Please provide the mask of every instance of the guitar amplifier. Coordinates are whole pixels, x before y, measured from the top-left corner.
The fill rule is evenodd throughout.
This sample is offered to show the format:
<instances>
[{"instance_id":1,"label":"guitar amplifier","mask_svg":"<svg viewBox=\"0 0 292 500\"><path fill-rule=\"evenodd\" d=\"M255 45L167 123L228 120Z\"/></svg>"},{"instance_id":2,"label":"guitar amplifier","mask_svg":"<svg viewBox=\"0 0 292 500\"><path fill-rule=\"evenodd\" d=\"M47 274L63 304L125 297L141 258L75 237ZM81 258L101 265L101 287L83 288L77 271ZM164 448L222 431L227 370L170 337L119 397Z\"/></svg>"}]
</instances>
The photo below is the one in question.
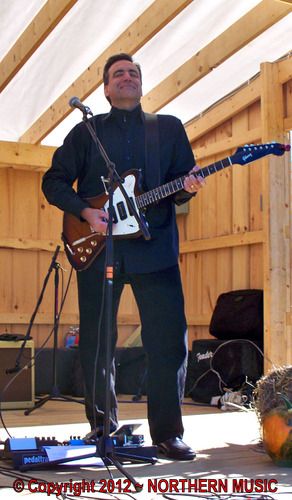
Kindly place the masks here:
<instances>
[{"instance_id":1,"label":"guitar amplifier","mask_svg":"<svg viewBox=\"0 0 292 500\"><path fill-rule=\"evenodd\" d=\"M189 354L188 367L185 395L190 397L195 401L211 404L212 397L224 395L224 387L234 390L241 386L247 378L253 386L263 373L263 357L260 343L250 341L246 339L227 340L227 341L216 339L201 339L193 341L192 350Z\"/></svg>"},{"instance_id":2,"label":"guitar amplifier","mask_svg":"<svg viewBox=\"0 0 292 500\"><path fill-rule=\"evenodd\" d=\"M19 409L33 407L35 403L35 391L34 366L29 368L21 369L24 365L28 363L34 355L34 344L32 340L27 341L22 353L20 361L20 371L13 373L6 373L6 371L14 368L16 360L23 342L22 340L12 341L4 341L0 340L0 409Z\"/></svg>"}]
</instances>

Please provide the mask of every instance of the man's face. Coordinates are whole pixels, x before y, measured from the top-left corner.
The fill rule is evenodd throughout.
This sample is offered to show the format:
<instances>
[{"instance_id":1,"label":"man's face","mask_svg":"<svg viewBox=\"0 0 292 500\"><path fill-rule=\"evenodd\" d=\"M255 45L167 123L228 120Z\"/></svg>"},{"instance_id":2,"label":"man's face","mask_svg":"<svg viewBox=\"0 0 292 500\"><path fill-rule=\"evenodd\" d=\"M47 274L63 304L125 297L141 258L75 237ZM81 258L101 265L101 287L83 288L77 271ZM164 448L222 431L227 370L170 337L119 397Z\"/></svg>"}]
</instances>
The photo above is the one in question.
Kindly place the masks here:
<instances>
[{"instance_id":1,"label":"man's face","mask_svg":"<svg viewBox=\"0 0 292 500\"><path fill-rule=\"evenodd\" d=\"M134 63L126 60L121 60L114 63L109 69L109 74L108 72L109 79L108 84L104 86L105 96L110 98L112 105L118 108L125 109L132 109L139 103L142 95L142 89L140 75L138 69Z\"/></svg>"}]
</instances>

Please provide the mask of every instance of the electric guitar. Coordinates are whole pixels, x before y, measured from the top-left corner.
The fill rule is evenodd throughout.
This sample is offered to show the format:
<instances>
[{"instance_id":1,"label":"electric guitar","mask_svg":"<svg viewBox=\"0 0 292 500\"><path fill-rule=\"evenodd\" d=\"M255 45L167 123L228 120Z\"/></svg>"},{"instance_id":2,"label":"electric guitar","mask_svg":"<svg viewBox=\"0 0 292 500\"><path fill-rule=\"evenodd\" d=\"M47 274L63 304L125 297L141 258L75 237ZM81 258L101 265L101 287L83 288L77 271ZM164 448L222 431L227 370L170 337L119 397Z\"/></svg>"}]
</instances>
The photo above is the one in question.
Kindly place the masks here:
<instances>
[{"instance_id":1,"label":"electric guitar","mask_svg":"<svg viewBox=\"0 0 292 500\"><path fill-rule=\"evenodd\" d=\"M63 229L62 238L64 242L66 255L73 268L79 271L86 269L104 248L106 236L93 231L88 223L65 211L63 219ZM123 181L123 187L138 213L142 216L148 206L183 189L185 179L188 174L153 189L144 193L140 188L141 175L139 170L127 170L122 176ZM222 160L216 162L199 170L195 175L206 177L234 164L244 165L270 154L280 156L291 149L289 145L274 142L269 144L249 145L238 148L234 154ZM141 233L138 223L126 201L119 186L114 184L113 189L113 238L124 238L139 237ZM86 199L91 207L108 211L109 199L109 193L105 192L100 195Z\"/></svg>"}]
</instances>

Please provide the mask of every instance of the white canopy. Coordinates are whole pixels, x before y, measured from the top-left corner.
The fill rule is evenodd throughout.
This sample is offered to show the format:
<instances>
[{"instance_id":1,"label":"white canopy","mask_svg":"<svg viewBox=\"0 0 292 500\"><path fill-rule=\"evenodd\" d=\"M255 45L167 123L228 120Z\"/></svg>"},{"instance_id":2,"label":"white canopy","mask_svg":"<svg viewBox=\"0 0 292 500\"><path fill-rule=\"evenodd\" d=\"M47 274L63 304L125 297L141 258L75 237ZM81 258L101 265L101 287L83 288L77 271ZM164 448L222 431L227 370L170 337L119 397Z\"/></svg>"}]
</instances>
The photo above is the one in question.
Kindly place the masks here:
<instances>
[{"instance_id":1,"label":"white canopy","mask_svg":"<svg viewBox=\"0 0 292 500\"><path fill-rule=\"evenodd\" d=\"M195 0L191 1L173 0L106 0L0 0L0 53L1 57L0 140L32 142L56 146L62 143L64 136L83 117L78 109L71 112L68 103L70 97L77 95L95 114L107 111L110 107L104 97L100 73L105 59L113 53L126 52L131 41L133 58L142 65L144 101L147 110L176 115L185 123L193 118L256 75L262 62L272 62L287 55L292 49L292 2L287 0ZM156 106L148 97L164 81L163 98ZM165 8L177 10L164 19ZM62 7L63 11L54 21L54 12ZM27 40L35 40L35 45L27 48ZM18 59L21 63L13 69L13 61ZM99 73L93 69L96 60L101 62L97 66ZM146 36L151 22L152 33ZM86 70L92 82L86 80ZM171 90L175 85L176 91Z\"/></svg>"}]
</instances>

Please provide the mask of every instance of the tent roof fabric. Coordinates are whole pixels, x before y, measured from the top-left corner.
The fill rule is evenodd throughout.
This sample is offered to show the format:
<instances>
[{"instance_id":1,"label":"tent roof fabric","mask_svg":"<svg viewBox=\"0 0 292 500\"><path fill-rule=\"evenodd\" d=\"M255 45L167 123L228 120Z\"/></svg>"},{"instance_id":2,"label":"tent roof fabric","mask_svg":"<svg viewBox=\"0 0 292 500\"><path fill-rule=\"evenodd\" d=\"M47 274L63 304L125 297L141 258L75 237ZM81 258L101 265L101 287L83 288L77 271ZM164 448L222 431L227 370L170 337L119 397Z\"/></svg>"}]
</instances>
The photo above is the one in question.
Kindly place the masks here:
<instances>
[{"instance_id":1,"label":"tent roof fabric","mask_svg":"<svg viewBox=\"0 0 292 500\"><path fill-rule=\"evenodd\" d=\"M81 121L82 117L79 110L70 111L68 101L74 94L74 82L83 95L76 94L95 113L107 112L109 105L104 96L101 81L101 65L112 46L115 52L125 51L132 43L134 59L142 65L144 101L147 110L176 115L185 123L198 115L255 76L259 71L261 62L272 62L289 54L291 50L292 14L292 2L277 0L197 0L190 1L174 0L170 3L165 0L141 0L134 2L127 0L61 0L57 3L53 0L0 0L0 29L1 81L3 85L0 97L0 140L34 142L58 146L72 126ZM13 73L8 64L8 57L16 59L16 55L22 61ZM41 121L43 115L49 122L52 116L53 126L46 128ZM89 69L90 82L80 79ZM35 46L25 52L27 45L36 38ZM166 5L174 11L167 17L165 13ZM38 135L37 130L41 122L44 130ZM33 129L35 140L28 131ZM92 69L97 60L97 70ZM178 89L183 80L183 89Z\"/></svg>"}]
</instances>

